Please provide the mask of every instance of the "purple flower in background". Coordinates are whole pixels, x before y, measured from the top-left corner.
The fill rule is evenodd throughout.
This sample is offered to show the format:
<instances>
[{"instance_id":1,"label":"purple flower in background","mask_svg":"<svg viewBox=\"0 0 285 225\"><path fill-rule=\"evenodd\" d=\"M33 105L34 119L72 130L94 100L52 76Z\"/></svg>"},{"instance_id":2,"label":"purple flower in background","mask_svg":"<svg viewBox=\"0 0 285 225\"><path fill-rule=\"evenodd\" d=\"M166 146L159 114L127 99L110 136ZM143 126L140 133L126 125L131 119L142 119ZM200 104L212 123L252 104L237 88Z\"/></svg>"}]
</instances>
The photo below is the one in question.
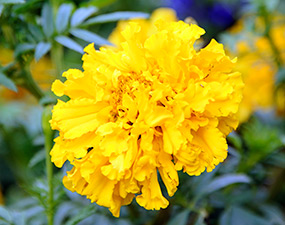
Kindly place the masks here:
<instances>
[{"instance_id":1,"label":"purple flower in background","mask_svg":"<svg viewBox=\"0 0 285 225\"><path fill-rule=\"evenodd\" d=\"M187 17L193 17L197 21L199 25L206 29L210 34L210 36L215 36L219 32L226 29L234 23L237 17L242 4L242 0L236 0L230 3L228 3L217 1L211 1L211 2L204 0L163 0L165 6L172 8L176 11L179 18L183 20Z\"/></svg>"}]
</instances>

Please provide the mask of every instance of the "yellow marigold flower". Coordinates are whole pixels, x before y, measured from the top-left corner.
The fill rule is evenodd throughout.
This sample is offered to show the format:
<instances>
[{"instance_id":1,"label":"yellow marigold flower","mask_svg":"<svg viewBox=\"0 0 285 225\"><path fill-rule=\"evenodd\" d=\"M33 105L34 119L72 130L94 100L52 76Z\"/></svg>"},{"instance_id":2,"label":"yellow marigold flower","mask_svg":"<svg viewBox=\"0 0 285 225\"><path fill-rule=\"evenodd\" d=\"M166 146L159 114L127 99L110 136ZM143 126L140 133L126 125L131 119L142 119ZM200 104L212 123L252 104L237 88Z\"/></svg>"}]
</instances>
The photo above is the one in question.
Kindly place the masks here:
<instances>
[{"instance_id":1,"label":"yellow marigold flower","mask_svg":"<svg viewBox=\"0 0 285 225\"><path fill-rule=\"evenodd\" d=\"M237 127L238 121L235 116L242 97L242 89L243 85L240 74L232 71L235 61L226 56L222 45L213 40L203 49L196 51L193 46L195 42L205 31L196 25L190 25L183 22L166 22L160 19L153 22L154 26L147 37L142 22L129 22L121 32L121 43L119 47L101 47L99 51L95 50L93 44L87 45L83 59L83 72L73 68L62 74L67 80L63 83L56 79L51 88L57 96L67 95L71 99L66 102L59 100L54 108L51 123L52 128L58 130L60 135L55 140L55 144L51 152L52 161L60 168L67 159L73 167L62 180L66 188L85 196L98 204L109 208L114 216L119 217L121 206L130 204L134 197L138 204L149 210L157 210L168 207L169 202L162 194L158 179L159 175L166 187L169 196L173 196L179 183L177 171L182 170L190 175L200 175L205 169L209 172L227 157L227 145L225 137L232 129Z\"/></svg>"}]
</instances>

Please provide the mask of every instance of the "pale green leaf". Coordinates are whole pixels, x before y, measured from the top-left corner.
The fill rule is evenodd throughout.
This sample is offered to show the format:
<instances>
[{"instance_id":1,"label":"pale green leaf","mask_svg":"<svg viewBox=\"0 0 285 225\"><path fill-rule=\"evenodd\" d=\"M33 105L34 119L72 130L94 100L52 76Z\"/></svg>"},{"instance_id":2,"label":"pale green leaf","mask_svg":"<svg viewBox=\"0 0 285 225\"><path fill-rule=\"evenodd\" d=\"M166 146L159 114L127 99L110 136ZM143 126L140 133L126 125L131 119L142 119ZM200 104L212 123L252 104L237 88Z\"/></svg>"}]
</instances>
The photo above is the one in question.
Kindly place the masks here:
<instances>
[{"instance_id":1,"label":"pale green leaf","mask_svg":"<svg viewBox=\"0 0 285 225\"><path fill-rule=\"evenodd\" d=\"M148 18L149 16L149 14L141 12L135 12L124 11L120 12L116 12L107 14L100 15L92 18L88 20L83 24L85 25L89 25L98 24L102 23L115 22L119 20L127 20L133 18Z\"/></svg>"},{"instance_id":2,"label":"pale green leaf","mask_svg":"<svg viewBox=\"0 0 285 225\"><path fill-rule=\"evenodd\" d=\"M66 36L59 36L55 37L55 40L62 45L70 49L80 53L82 54L83 52L83 48L76 42L70 38Z\"/></svg>"}]
</instances>

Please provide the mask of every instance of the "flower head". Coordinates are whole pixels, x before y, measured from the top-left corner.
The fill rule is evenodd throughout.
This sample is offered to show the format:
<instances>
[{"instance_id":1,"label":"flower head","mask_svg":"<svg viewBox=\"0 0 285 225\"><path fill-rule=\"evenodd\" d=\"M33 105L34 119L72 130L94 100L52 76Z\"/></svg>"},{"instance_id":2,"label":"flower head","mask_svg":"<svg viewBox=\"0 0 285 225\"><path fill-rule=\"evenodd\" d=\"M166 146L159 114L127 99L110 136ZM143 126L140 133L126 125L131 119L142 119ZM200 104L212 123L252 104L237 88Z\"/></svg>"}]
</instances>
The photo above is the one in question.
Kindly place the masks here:
<instances>
[{"instance_id":1,"label":"flower head","mask_svg":"<svg viewBox=\"0 0 285 225\"><path fill-rule=\"evenodd\" d=\"M60 168L67 159L74 166L63 179L65 187L87 197L98 204L109 208L115 217L119 216L121 206L129 204L135 198L138 204L149 210L164 208L168 207L168 200L163 196L158 180L159 175L166 187L169 196L173 196L179 183L177 171L182 170L190 175L200 175L205 169L209 172L227 157L227 145L225 137L232 129L237 127L238 121L235 117L240 102L243 84L239 72L231 72L235 62L225 55L222 45L213 40L205 48L198 51L193 47L194 43L205 32L202 28L182 22L166 22L158 18L148 35L139 21L129 21L120 34L120 47L101 47L99 51L95 50L93 44L87 45L83 59L83 72L73 68L62 74L67 80L63 83L57 79L51 88L57 96L67 95L71 99L66 102L59 100L53 111L51 125L53 129L59 130L60 134L55 140L55 144L51 152L52 161Z\"/></svg>"}]
</instances>

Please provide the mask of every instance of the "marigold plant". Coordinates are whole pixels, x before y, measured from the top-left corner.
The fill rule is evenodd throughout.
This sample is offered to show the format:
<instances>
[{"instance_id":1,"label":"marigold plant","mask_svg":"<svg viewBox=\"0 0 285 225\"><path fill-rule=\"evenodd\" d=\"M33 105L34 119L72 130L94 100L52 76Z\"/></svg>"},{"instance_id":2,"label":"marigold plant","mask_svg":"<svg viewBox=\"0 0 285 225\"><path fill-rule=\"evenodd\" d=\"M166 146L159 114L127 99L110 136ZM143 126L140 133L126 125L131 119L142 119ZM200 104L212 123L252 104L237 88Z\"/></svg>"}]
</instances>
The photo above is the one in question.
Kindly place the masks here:
<instances>
[{"instance_id":1,"label":"marigold plant","mask_svg":"<svg viewBox=\"0 0 285 225\"><path fill-rule=\"evenodd\" d=\"M59 96L66 95L71 99L66 102L59 100L54 108L51 123L52 128L60 131L51 152L52 160L57 167L62 167L65 161L69 161L73 167L64 178L63 182L66 188L85 196L98 204L109 208L114 216L119 217L121 206L130 204L134 197L139 205L149 210L166 208L169 203L162 193L158 178L160 176L167 190L169 196L173 196L179 184L177 171L182 170L190 175L199 175L204 171L210 172L227 157L226 135L239 124L236 115L242 96L242 84L240 73L231 71L235 61L226 56L222 45L213 40L204 49L196 50L193 44L206 32L196 24L189 25L182 21L171 22L159 18L151 22L155 26L150 26L151 31L147 32L141 22L131 21L122 28L119 46L102 47L96 51L93 44L86 46L83 58L83 71L76 69L70 69L62 74L67 79L63 83L57 79L52 86L53 92Z\"/></svg>"}]
</instances>

